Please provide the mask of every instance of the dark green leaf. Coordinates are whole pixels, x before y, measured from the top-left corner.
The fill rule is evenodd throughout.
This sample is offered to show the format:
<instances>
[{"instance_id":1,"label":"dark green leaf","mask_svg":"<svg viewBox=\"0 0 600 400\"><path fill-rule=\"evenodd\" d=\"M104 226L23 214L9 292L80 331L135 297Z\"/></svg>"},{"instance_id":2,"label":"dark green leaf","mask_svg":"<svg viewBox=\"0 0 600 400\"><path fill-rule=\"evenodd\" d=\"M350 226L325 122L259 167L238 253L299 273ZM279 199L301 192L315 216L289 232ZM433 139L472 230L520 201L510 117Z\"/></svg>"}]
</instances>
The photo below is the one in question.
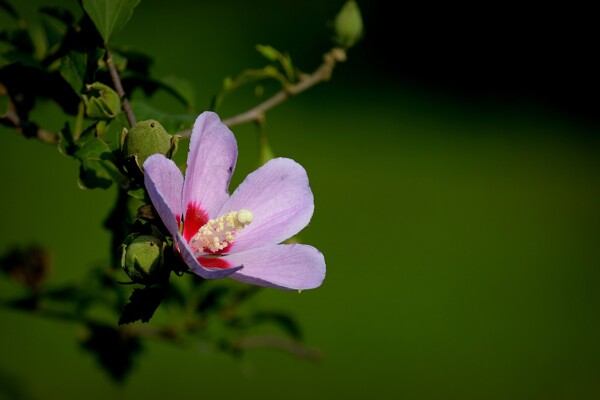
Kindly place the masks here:
<instances>
[{"instance_id":1,"label":"dark green leaf","mask_svg":"<svg viewBox=\"0 0 600 400\"><path fill-rule=\"evenodd\" d=\"M16 19L20 18L15 8L6 0L0 0L0 9L2 9L12 17Z\"/></svg>"},{"instance_id":2,"label":"dark green leaf","mask_svg":"<svg viewBox=\"0 0 600 400\"><path fill-rule=\"evenodd\" d=\"M120 157L120 145L121 135L123 131L123 128L127 126L126 114L120 112L115 118L109 121L99 121L105 123L101 128L102 129L97 129L97 134L108 146L113 153L118 155L114 158Z\"/></svg>"},{"instance_id":3,"label":"dark green leaf","mask_svg":"<svg viewBox=\"0 0 600 400\"><path fill-rule=\"evenodd\" d=\"M121 30L126 24L132 16L134 8L139 4L140 0L83 0L83 6L86 12L92 20L106 43L109 42L111 35Z\"/></svg>"},{"instance_id":4,"label":"dark green leaf","mask_svg":"<svg viewBox=\"0 0 600 400\"><path fill-rule=\"evenodd\" d=\"M33 55L35 59L40 59L40 60L46 56L48 48L48 43L47 39L46 34L39 19L32 19L27 21L26 29L29 35L33 45L34 49Z\"/></svg>"},{"instance_id":5,"label":"dark green leaf","mask_svg":"<svg viewBox=\"0 0 600 400\"><path fill-rule=\"evenodd\" d=\"M146 192L144 188L137 188L139 189L130 190L126 193L133 198L138 200L145 201L147 200L147 197Z\"/></svg>"},{"instance_id":6,"label":"dark green leaf","mask_svg":"<svg viewBox=\"0 0 600 400\"><path fill-rule=\"evenodd\" d=\"M58 134L59 138L58 144L58 148L59 152L66 156L70 156L74 154L77 149L77 147L74 143L73 135L70 128L70 124L66 123L63 129L60 130Z\"/></svg>"},{"instance_id":7,"label":"dark green leaf","mask_svg":"<svg viewBox=\"0 0 600 400\"><path fill-rule=\"evenodd\" d=\"M62 44L63 39L68 29L60 22L50 18L46 18L41 21L42 28L47 39L48 47L48 53L52 54L56 52Z\"/></svg>"},{"instance_id":8,"label":"dark green leaf","mask_svg":"<svg viewBox=\"0 0 600 400\"><path fill-rule=\"evenodd\" d=\"M81 188L109 188L113 182L121 183L124 178L117 167L117 162L110 148L107 143L99 138L94 137L88 140L75 152L74 157L81 161L79 183Z\"/></svg>"},{"instance_id":9,"label":"dark green leaf","mask_svg":"<svg viewBox=\"0 0 600 400\"><path fill-rule=\"evenodd\" d=\"M41 68L41 66L33 67L27 66L20 62L14 62L0 69L0 80L7 88L7 90L21 118L21 125L25 130L33 121L29 121L29 113L35 105L44 99L51 99L59 105L66 113L74 115L77 113L78 106L80 99L73 91L69 85L57 71L49 72Z\"/></svg>"},{"instance_id":10,"label":"dark green leaf","mask_svg":"<svg viewBox=\"0 0 600 400\"><path fill-rule=\"evenodd\" d=\"M41 7L38 12L52 17L68 26L72 25L75 21L72 13L68 9L61 7Z\"/></svg>"},{"instance_id":11,"label":"dark green leaf","mask_svg":"<svg viewBox=\"0 0 600 400\"><path fill-rule=\"evenodd\" d=\"M0 41L0 51L1 57L4 61L0 61L0 68L12 63L18 62L25 66L29 66L39 68L40 66L40 62L27 52L22 50L18 45L9 41Z\"/></svg>"},{"instance_id":12,"label":"dark green leaf","mask_svg":"<svg viewBox=\"0 0 600 400\"><path fill-rule=\"evenodd\" d=\"M68 9L60 7L43 7L38 10L44 16L41 20L42 27L45 33L47 39L49 52L53 53L61 46L66 35L72 27L75 20L72 14Z\"/></svg>"},{"instance_id":13,"label":"dark green leaf","mask_svg":"<svg viewBox=\"0 0 600 400\"><path fill-rule=\"evenodd\" d=\"M61 75L69 84L74 90L78 94L82 92L85 82L87 63L87 54L75 51L71 51L61 59L61 63L59 69Z\"/></svg>"},{"instance_id":14,"label":"dark green leaf","mask_svg":"<svg viewBox=\"0 0 600 400\"><path fill-rule=\"evenodd\" d=\"M25 29L17 28L19 29L0 31L0 43L4 42L5 43L12 44L14 47L27 54L31 54L33 51L33 44L30 37L28 33Z\"/></svg>"},{"instance_id":15,"label":"dark green leaf","mask_svg":"<svg viewBox=\"0 0 600 400\"><path fill-rule=\"evenodd\" d=\"M84 349L94 354L102 367L105 368L112 378L119 382L123 382L133 365L133 359L142 348L139 338L129 335L124 334L118 329L113 327L96 324L91 324L87 326L90 331L89 336L83 341L82 345Z\"/></svg>"},{"instance_id":16,"label":"dark green leaf","mask_svg":"<svg viewBox=\"0 0 600 400\"><path fill-rule=\"evenodd\" d=\"M142 289L135 289L130 297L129 302L125 306L119 321L119 325L130 323L140 320L143 322L149 322L154 313L164 298L166 291L162 286L148 286Z\"/></svg>"}]
</instances>

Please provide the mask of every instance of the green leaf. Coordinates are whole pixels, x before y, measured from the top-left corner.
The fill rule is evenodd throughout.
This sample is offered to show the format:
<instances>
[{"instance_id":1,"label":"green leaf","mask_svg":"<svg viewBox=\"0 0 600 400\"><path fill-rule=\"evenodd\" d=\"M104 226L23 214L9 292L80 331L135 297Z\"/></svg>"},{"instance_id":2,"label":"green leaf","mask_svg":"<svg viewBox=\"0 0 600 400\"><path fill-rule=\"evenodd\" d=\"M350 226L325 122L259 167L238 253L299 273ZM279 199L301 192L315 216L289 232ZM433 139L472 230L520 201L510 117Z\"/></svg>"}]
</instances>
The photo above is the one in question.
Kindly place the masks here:
<instances>
[{"instance_id":1,"label":"green leaf","mask_svg":"<svg viewBox=\"0 0 600 400\"><path fill-rule=\"evenodd\" d=\"M80 168L79 185L82 189L101 188L107 188L111 186L113 182L121 183L125 178L120 172L116 165L116 160L108 144L99 138L95 137L85 142L74 154L74 157L78 159L81 163Z\"/></svg>"},{"instance_id":2,"label":"green leaf","mask_svg":"<svg viewBox=\"0 0 600 400\"><path fill-rule=\"evenodd\" d=\"M2 9L8 14L15 19L19 19L19 16L15 8L6 0L0 0L0 9Z\"/></svg>"},{"instance_id":3,"label":"green leaf","mask_svg":"<svg viewBox=\"0 0 600 400\"><path fill-rule=\"evenodd\" d=\"M108 146L113 153L116 151L120 151L120 141L123 128L127 126L127 121L125 113L119 113L116 118L109 121L99 121L105 123L106 125L102 127L102 131L100 133L97 125L97 134Z\"/></svg>"},{"instance_id":4,"label":"green leaf","mask_svg":"<svg viewBox=\"0 0 600 400\"><path fill-rule=\"evenodd\" d=\"M58 136L59 136L58 147L59 152L64 155L69 156L73 155L77 149L76 145L74 143L73 133L71 132L70 125L66 122L64 128L59 131Z\"/></svg>"},{"instance_id":5,"label":"green leaf","mask_svg":"<svg viewBox=\"0 0 600 400\"><path fill-rule=\"evenodd\" d=\"M143 201L147 201L148 197L144 188L137 188L139 189L134 189L127 191L127 194L133 198L139 200Z\"/></svg>"},{"instance_id":6,"label":"green leaf","mask_svg":"<svg viewBox=\"0 0 600 400\"><path fill-rule=\"evenodd\" d=\"M224 79L223 86L223 90L214 97L211 108L212 110L217 111L220 107L226 95L240 87L251 83L258 82L269 79L273 79L279 82L283 88L289 86L290 80L273 65L268 65L260 69L248 69L243 71L234 79L228 77Z\"/></svg>"},{"instance_id":7,"label":"green leaf","mask_svg":"<svg viewBox=\"0 0 600 400\"><path fill-rule=\"evenodd\" d=\"M134 322L140 320L143 322L149 322L154 313L164 298L166 292L164 287L160 286L147 286L142 289L135 289L130 297L129 301L124 308L118 323L121 325Z\"/></svg>"},{"instance_id":8,"label":"green leaf","mask_svg":"<svg viewBox=\"0 0 600 400\"><path fill-rule=\"evenodd\" d=\"M94 23L99 32L103 38L105 43L108 43L112 34L118 32L127 24L133 13L134 8L139 4L140 0L83 0L83 7Z\"/></svg>"},{"instance_id":9,"label":"green leaf","mask_svg":"<svg viewBox=\"0 0 600 400\"><path fill-rule=\"evenodd\" d=\"M271 61L277 61L280 65L285 74L288 81L291 82L295 81L295 75L294 68L292 63L291 58L288 54L284 54L279 51L271 46L265 45L256 45L256 50L260 52L264 57Z\"/></svg>"},{"instance_id":10,"label":"green leaf","mask_svg":"<svg viewBox=\"0 0 600 400\"><path fill-rule=\"evenodd\" d=\"M48 50L48 39L45 32L43 27L41 21L32 19L27 22L26 28L29 35L34 48L34 53L33 55L35 59L39 60L43 59L46 55Z\"/></svg>"},{"instance_id":11,"label":"green leaf","mask_svg":"<svg viewBox=\"0 0 600 400\"><path fill-rule=\"evenodd\" d=\"M262 45L258 44L257 46L256 44L256 50L260 52L264 57L271 61L276 61L281 55L281 53L277 50L271 46L267 45Z\"/></svg>"},{"instance_id":12,"label":"green leaf","mask_svg":"<svg viewBox=\"0 0 600 400\"><path fill-rule=\"evenodd\" d=\"M39 12L54 18L64 23L65 25L70 26L74 23L75 20L73 14L66 8L58 6L59 7L49 7L45 6L40 8Z\"/></svg>"},{"instance_id":13,"label":"green leaf","mask_svg":"<svg viewBox=\"0 0 600 400\"><path fill-rule=\"evenodd\" d=\"M69 84L78 95L82 92L85 82L87 63L87 54L82 52L75 51L71 51L61 59L61 63L59 67L59 71L61 75Z\"/></svg>"},{"instance_id":14,"label":"green leaf","mask_svg":"<svg viewBox=\"0 0 600 400\"><path fill-rule=\"evenodd\" d=\"M62 7L43 7L38 10L43 16L41 23L47 39L49 53L54 54L62 46L68 31L72 29L75 19L71 12L67 9Z\"/></svg>"}]
</instances>

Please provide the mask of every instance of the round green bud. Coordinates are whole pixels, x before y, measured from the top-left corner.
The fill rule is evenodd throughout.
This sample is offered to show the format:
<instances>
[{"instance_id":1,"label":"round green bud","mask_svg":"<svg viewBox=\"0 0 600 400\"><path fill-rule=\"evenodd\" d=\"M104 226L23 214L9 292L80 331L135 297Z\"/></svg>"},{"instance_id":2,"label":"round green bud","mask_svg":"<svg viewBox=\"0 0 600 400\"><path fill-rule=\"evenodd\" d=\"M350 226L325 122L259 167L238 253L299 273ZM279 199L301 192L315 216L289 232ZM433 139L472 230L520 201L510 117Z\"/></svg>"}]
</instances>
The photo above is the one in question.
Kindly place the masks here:
<instances>
[{"instance_id":1,"label":"round green bud","mask_svg":"<svg viewBox=\"0 0 600 400\"><path fill-rule=\"evenodd\" d=\"M173 136L167 133L164 127L156 120L145 120L137 123L128 131L124 129L121 140L121 148L123 157L126 159L135 157L140 168L146 159L151 155L157 153L162 154L169 158L174 154L179 136Z\"/></svg>"},{"instance_id":2,"label":"round green bud","mask_svg":"<svg viewBox=\"0 0 600 400\"><path fill-rule=\"evenodd\" d=\"M125 241L122 247L122 254L121 263L123 269L133 282L144 284L150 284L159 282L168 278L169 272L168 268L164 264L164 251L167 244L159 238L149 235L131 235Z\"/></svg>"},{"instance_id":3,"label":"round green bud","mask_svg":"<svg viewBox=\"0 0 600 400\"><path fill-rule=\"evenodd\" d=\"M363 23L361 13L356 1L350 0L345 3L340 11L337 15L334 22L336 36L335 41L341 46L348 48L354 45L361 37L363 33Z\"/></svg>"}]
</instances>

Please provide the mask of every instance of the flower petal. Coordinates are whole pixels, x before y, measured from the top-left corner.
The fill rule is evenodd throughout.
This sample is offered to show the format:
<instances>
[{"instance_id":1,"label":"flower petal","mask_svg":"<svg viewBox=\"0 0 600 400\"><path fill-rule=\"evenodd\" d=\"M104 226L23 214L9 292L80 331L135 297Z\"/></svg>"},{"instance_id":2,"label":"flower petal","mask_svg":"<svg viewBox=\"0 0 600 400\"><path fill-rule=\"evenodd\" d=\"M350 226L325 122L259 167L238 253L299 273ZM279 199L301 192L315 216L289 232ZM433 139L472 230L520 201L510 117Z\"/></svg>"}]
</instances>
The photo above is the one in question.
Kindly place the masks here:
<instances>
[{"instance_id":1,"label":"flower petal","mask_svg":"<svg viewBox=\"0 0 600 400\"><path fill-rule=\"evenodd\" d=\"M223 215L229 211L250 210L254 216L253 221L240 232L231 247L230 251L238 252L258 247L280 243L297 233L309 223L314 210L314 202L307 175L303 167L291 159L283 158L277 158L271 160L261 167L246 177L222 208L218 215Z\"/></svg>"},{"instance_id":2,"label":"flower petal","mask_svg":"<svg viewBox=\"0 0 600 400\"><path fill-rule=\"evenodd\" d=\"M228 187L237 159L237 144L235 138L229 128L221 122L217 114L210 112L203 112L197 119L193 128L190 144L190 150L188 154L186 175L183 190L183 205L186 210L191 206L202 211L210 218L217 218L217 213L229 196Z\"/></svg>"},{"instance_id":3,"label":"flower petal","mask_svg":"<svg viewBox=\"0 0 600 400\"><path fill-rule=\"evenodd\" d=\"M201 265L200 264L194 255L187 242L179 232L173 236L176 246L179 251L182 258L189 268L196 274L206 279L215 279L227 277L244 267L239 264L231 263L231 265L237 265L236 267L226 268L217 267L215 268L207 268Z\"/></svg>"},{"instance_id":4,"label":"flower petal","mask_svg":"<svg viewBox=\"0 0 600 400\"><path fill-rule=\"evenodd\" d=\"M182 214L181 210L182 204L181 200L183 184L183 176L181 172L174 162L160 154L155 154L147 158L143 165L145 185L153 205L169 232L173 235L179 232L179 222Z\"/></svg>"},{"instance_id":5,"label":"flower petal","mask_svg":"<svg viewBox=\"0 0 600 400\"><path fill-rule=\"evenodd\" d=\"M249 284L272 287L282 289L293 289L298 290L311 289L320 286L325 277L326 270L325 261L322 253L312 246L299 244L290 245L273 245L228 255L223 258L234 265L243 265L243 269L229 277Z\"/></svg>"}]
</instances>

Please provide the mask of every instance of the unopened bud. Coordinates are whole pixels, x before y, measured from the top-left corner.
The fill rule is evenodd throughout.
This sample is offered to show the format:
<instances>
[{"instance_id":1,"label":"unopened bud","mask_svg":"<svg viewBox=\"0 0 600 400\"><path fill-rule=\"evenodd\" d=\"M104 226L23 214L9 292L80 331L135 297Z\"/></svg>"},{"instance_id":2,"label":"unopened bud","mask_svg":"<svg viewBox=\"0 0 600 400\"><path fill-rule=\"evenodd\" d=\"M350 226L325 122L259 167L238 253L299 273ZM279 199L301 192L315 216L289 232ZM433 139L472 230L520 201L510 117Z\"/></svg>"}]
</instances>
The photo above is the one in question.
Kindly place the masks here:
<instances>
[{"instance_id":1,"label":"unopened bud","mask_svg":"<svg viewBox=\"0 0 600 400\"><path fill-rule=\"evenodd\" d=\"M164 127L156 120L145 120L139 122L128 131L124 129L122 134L121 143L121 149L124 160L132 159L136 159L139 168L141 167L146 159L151 155L157 153L162 154L169 158L173 156L176 151L178 141L180 137L177 135L173 136L167 133Z\"/></svg>"},{"instance_id":2,"label":"unopened bud","mask_svg":"<svg viewBox=\"0 0 600 400\"><path fill-rule=\"evenodd\" d=\"M352 0L348 0L344 5L336 17L334 23L336 35L335 40L339 45L348 48L352 46L362 37L363 31L363 23L361 13L356 1Z\"/></svg>"},{"instance_id":3,"label":"unopened bud","mask_svg":"<svg viewBox=\"0 0 600 400\"><path fill-rule=\"evenodd\" d=\"M114 118L120 111L121 107L121 102L119 96L113 89L106 85L99 82L94 82L94 83L87 85L88 95L83 95L86 115L92 119L106 120Z\"/></svg>"},{"instance_id":4,"label":"unopened bud","mask_svg":"<svg viewBox=\"0 0 600 400\"><path fill-rule=\"evenodd\" d=\"M133 282L144 284L150 284L160 282L166 280L169 274L169 270L164 264L164 253L167 243L154 236L148 235L141 235L131 234L125 241L122 246L122 254L121 263L123 269Z\"/></svg>"}]
</instances>

